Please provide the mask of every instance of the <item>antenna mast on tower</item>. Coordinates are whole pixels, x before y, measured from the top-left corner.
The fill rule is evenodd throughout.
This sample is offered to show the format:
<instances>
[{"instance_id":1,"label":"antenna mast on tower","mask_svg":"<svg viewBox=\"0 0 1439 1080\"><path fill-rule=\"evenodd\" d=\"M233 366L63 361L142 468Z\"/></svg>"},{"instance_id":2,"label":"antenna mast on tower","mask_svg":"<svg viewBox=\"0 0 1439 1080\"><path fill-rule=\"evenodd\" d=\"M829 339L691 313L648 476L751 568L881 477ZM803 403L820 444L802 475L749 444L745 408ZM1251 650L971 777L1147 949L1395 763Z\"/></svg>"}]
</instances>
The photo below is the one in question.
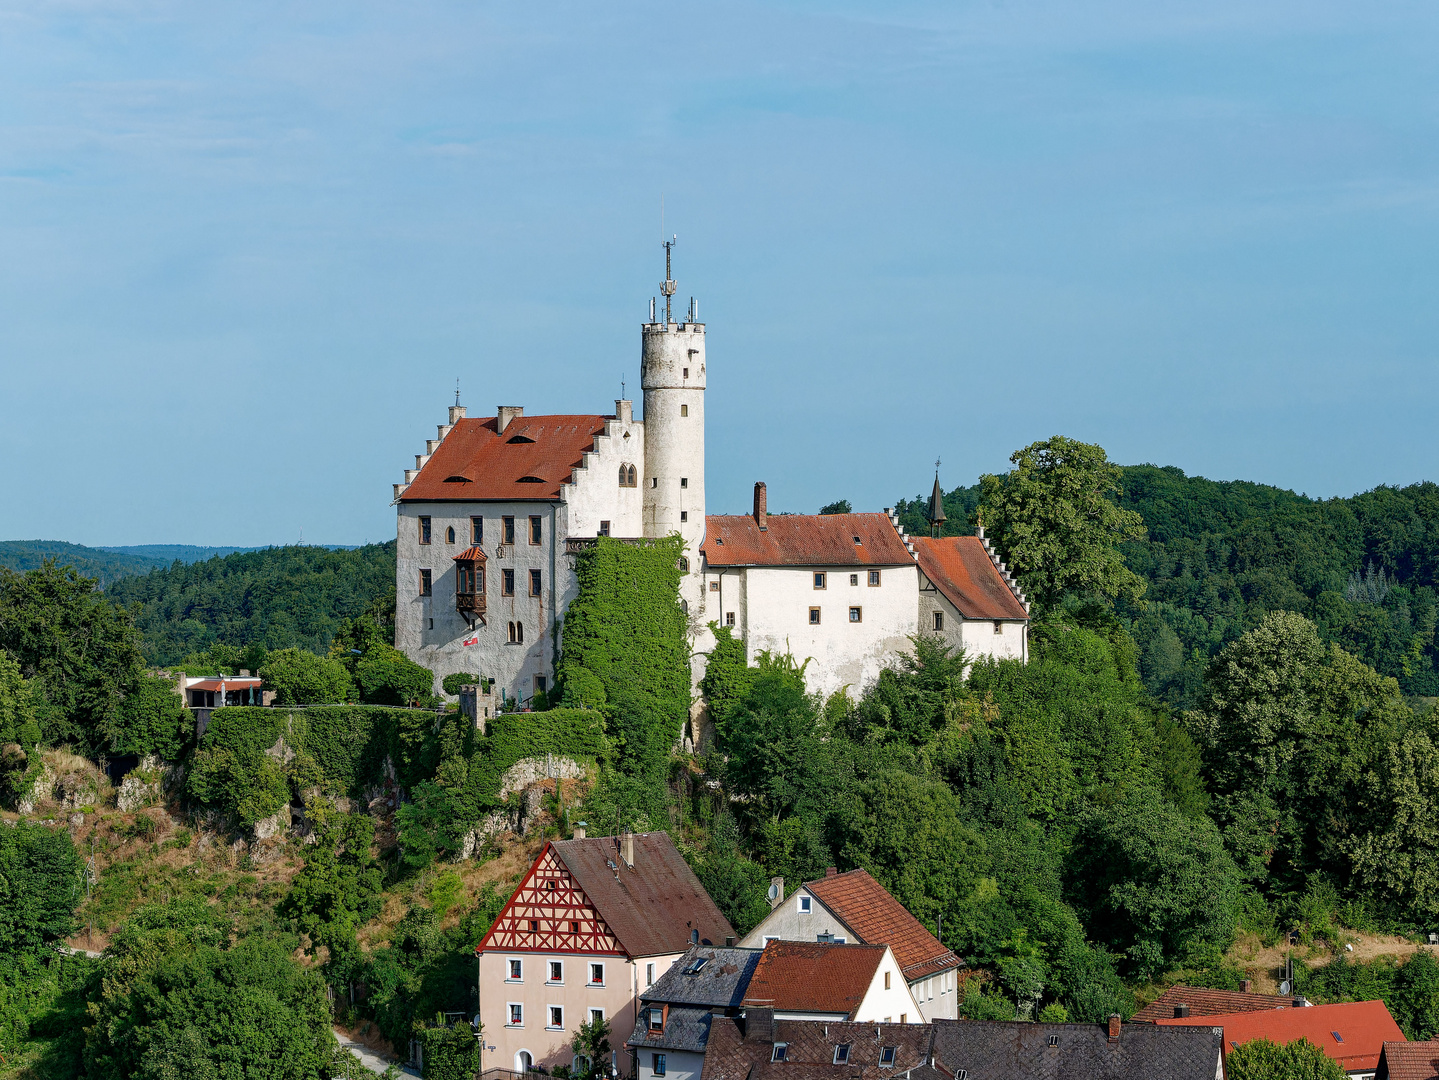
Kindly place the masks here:
<instances>
[{"instance_id":1,"label":"antenna mast on tower","mask_svg":"<svg viewBox=\"0 0 1439 1080\"><path fill-rule=\"evenodd\" d=\"M670 241L665 241L663 245L666 251L666 279L661 285L661 291L666 298L666 318L665 322L667 327L672 321L672 313L671 308L672 298L677 290L677 283L672 279L671 265L672 249L677 243L677 235L673 235Z\"/></svg>"}]
</instances>

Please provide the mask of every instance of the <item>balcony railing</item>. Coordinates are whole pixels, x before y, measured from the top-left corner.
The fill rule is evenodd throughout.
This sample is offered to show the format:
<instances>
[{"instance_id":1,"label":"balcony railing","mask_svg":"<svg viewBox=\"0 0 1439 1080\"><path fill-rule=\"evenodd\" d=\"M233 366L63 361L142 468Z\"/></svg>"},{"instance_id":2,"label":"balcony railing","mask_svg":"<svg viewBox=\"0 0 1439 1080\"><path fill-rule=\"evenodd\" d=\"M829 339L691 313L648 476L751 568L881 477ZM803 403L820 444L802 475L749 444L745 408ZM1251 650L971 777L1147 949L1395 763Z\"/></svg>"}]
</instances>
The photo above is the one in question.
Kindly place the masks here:
<instances>
[{"instance_id":1,"label":"balcony railing","mask_svg":"<svg viewBox=\"0 0 1439 1080\"><path fill-rule=\"evenodd\" d=\"M486 595L482 593L475 594L461 593L456 595L456 607L458 611L482 614L487 611Z\"/></svg>"}]
</instances>

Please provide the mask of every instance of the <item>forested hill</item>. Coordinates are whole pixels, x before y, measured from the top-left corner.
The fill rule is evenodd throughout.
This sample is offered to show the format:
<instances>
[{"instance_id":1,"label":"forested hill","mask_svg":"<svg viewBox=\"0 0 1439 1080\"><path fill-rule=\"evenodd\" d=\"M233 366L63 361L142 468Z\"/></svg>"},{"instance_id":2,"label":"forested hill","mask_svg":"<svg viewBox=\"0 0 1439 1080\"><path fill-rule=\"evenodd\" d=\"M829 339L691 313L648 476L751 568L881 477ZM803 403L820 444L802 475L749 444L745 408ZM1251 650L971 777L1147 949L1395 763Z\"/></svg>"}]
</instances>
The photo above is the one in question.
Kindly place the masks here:
<instances>
[{"instance_id":1,"label":"forested hill","mask_svg":"<svg viewBox=\"0 0 1439 1080\"><path fill-rule=\"evenodd\" d=\"M1242 481L1219 482L1188 476L1177 467L1124 466L1120 504L1143 515L1149 538L1122 546L1129 566L1149 583L1144 605L1118 605L1140 649L1142 675L1150 692L1182 708L1195 704L1207 662L1226 644L1253 627L1271 610L1297 611L1316 622L1324 639L1338 643L1384 674L1396 677L1407 694L1439 696L1435 638L1439 576L1439 485L1427 482L1402 488L1382 487L1349 498L1313 499L1279 488ZM980 494L978 485L951 490L945 497L948 535L972 531ZM927 535L924 497L899 502L900 519L911 532Z\"/></svg>"},{"instance_id":2,"label":"forested hill","mask_svg":"<svg viewBox=\"0 0 1439 1080\"><path fill-rule=\"evenodd\" d=\"M19 572L37 569L49 558L60 564L72 566L83 575L96 579L102 589L119 577L145 573L150 570L168 565L169 560L146 553L129 551L117 552L59 541L31 540L0 541L0 565Z\"/></svg>"},{"instance_id":3,"label":"forested hill","mask_svg":"<svg viewBox=\"0 0 1439 1080\"><path fill-rule=\"evenodd\" d=\"M146 658L152 664L172 664L217 642L240 647L256 643L268 650L296 647L324 653L337 627L395 595L395 542L391 541L347 550L305 546L274 547L168 567L114 582L107 591L111 601L123 606L139 604L136 624L144 634Z\"/></svg>"}]
</instances>

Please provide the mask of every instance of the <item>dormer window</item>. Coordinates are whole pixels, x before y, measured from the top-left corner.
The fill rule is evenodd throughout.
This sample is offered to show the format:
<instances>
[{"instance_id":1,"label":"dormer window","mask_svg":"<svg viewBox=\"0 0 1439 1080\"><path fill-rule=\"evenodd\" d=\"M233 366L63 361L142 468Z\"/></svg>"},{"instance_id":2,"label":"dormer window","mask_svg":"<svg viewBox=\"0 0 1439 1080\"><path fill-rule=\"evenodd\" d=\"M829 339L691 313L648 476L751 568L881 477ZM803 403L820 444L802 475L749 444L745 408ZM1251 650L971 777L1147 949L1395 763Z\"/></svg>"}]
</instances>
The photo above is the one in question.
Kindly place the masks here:
<instances>
[{"instance_id":1,"label":"dormer window","mask_svg":"<svg viewBox=\"0 0 1439 1080\"><path fill-rule=\"evenodd\" d=\"M521 476L516 482L518 483L541 484L546 482L543 478L531 475Z\"/></svg>"},{"instance_id":2,"label":"dormer window","mask_svg":"<svg viewBox=\"0 0 1439 1080\"><path fill-rule=\"evenodd\" d=\"M468 477L456 474L446 477L444 481L446 483L468 483L472 482Z\"/></svg>"},{"instance_id":3,"label":"dormer window","mask_svg":"<svg viewBox=\"0 0 1439 1080\"><path fill-rule=\"evenodd\" d=\"M893 1066L895 1062L897 1048L894 1046L883 1046L881 1049L879 1063L881 1067L889 1066Z\"/></svg>"},{"instance_id":4,"label":"dormer window","mask_svg":"<svg viewBox=\"0 0 1439 1080\"><path fill-rule=\"evenodd\" d=\"M534 443L536 440L520 434L517 434L506 441L509 444L517 444Z\"/></svg>"}]
</instances>

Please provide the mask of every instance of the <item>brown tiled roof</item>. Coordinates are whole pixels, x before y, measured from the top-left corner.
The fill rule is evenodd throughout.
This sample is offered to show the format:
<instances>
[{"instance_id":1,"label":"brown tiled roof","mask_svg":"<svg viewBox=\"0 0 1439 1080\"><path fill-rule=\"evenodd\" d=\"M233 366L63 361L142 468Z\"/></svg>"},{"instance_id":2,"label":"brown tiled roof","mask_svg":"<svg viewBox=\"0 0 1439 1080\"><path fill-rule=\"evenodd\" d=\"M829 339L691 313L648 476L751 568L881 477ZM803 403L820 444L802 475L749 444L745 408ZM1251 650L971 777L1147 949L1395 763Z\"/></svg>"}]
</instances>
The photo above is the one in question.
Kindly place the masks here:
<instances>
[{"instance_id":1,"label":"brown tiled roof","mask_svg":"<svg viewBox=\"0 0 1439 1080\"><path fill-rule=\"evenodd\" d=\"M953 1079L963 1070L971 1080L1203 1080L1215 1080L1221 1068L1221 1029L1217 1027L1167 1027L1154 1024L1122 1024L1118 1038L1109 1039L1107 1024L1056 1024L1015 1021L938 1020L931 1024L935 1031L933 1050L937 1065ZM919 1070L910 1080L921 1080Z\"/></svg>"},{"instance_id":2,"label":"brown tiled roof","mask_svg":"<svg viewBox=\"0 0 1439 1080\"><path fill-rule=\"evenodd\" d=\"M1439 1039L1422 1042L1408 1042L1386 1041L1383 1046L1375 1080L1439 1080Z\"/></svg>"},{"instance_id":3,"label":"brown tiled roof","mask_svg":"<svg viewBox=\"0 0 1439 1080\"><path fill-rule=\"evenodd\" d=\"M552 848L630 957L685 952L691 945L691 932L697 929L701 944L722 944L736 934L665 832L634 834L635 866L629 866L620 858L617 840L611 836L551 842Z\"/></svg>"},{"instance_id":4,"label":"brown tiled roof","mask_svg":"<svg viewBox=\"0 0 1439 1080\"><path fill-rule=\"evenodd\" d=\"M481 547L477 546L473 546L454 556L453 561L487 561L487 557Z\"/></svg>"},{"instance_id":5,"label":"brown tiled roof","mask_svg":"<svg viewBox=\"0 0 1439 1080\"><path fill-rule=\"evenodd\" d=\"M806 888L849 927L860 941L870 944L884 944L891 948L906 979L911 982L957 966L961 963L953 952L947 949L902 905L863 868L806 883Z\"/></svg>"},{"instance_id":6,"label":"brown tiled roof","mask_svg":"<svg viewBox=\"0 0 1439 1080\"><path fill-rule=\"evenodd\" d=\"M770 1009L751 1008L740 1018L713 1017L700 1080L874 1080L902 1075L927 1063L933 1036L931 1024L892 1024L775 1020ZM893 1066L879 1066L881 1047L895 1047ZM848 1064L834 1065L835 1047L849 1045ZM786 1043L785 1061L772 1062L774 1043Z\"/></svg>"},{"instance_id":7,"label":"brown tiled roof","mask_svg":"<svg viewBox=\"0 0 1439 1080\"><path fill-rule=\"evenodd\" d=\"M920 569L966 619L1010 620L1029 618L1025 609L998 571L979 538L974 536L955 536L940 538L912 537Z\"/></svg>"},{"instance_id":8,"label":"brown tiled roof","mask_svg":"<svg viewBox=\"0 0 1439 1080\"><path fill-rule=\"evenodd\" d=\"M1385 1042L1404 1040L1404 1035L1381 1000L1303 1007L1295 1007L1216 1015L1199 1018L1160 1018L1154 1022L1160 1026L1222 1025L1225 1053L1254 1039L1265 1038L1282 1045L1305 1038L1322 1048L1325 1054L1347 1071L1375 1070Z\"/></svg>"},{"instance_id":9,"label":"brown tiled roof","mask_svg":"<svg viewBox=\"0 0 1439 1080\"><path fill-rule=\"evenodd\" d=\"M882 513L822 515L769 515L766 531L761 531L751 515L711 515L706 518L706 536L701 548L710 566L875 566L913 564L913 559L888 516Z\"/></svg>"},{"instance_id":10,"label":"brown tiled roof","mask_svg":"<svg viewBox=\"0 0 1439 1080\"><path fill-rule=\"evenodd\" d=\"M560 489L605 427L606 417L595 415L554 415L512 418L503 435L497 433L497 418L460 418L401 496L399 501L550 500L559 498Z\"/></svg>"},{"instance_id":11,"label":"brown tiled roof","mask_svg":"<svg viewBox=\"0 0 1439 1080\"><path fill-rule=\"evenodd\" d=\"M1190 987L1179 985L1168 988L1153 1002L1134 1014L1132 1020L1136 1022L1151 1022L1162 1018L1171 1019L1175 1017L1174 1008L1179 1005L1189 1005L1190 1016L1194 1017L1291 1007L1294 1000L1292 996L1275 996L1251 993Z\"/></svg>"},{"instance_id":12,"label":"brown tiled roof","mask_svg":"<svg viewBox=\"0 0 1439 1080\"><path fill-rule=\"evenodd\" d=\"M885 945L837 944L774 940L767 943L748 985L743 1004L785 1012L826 1013L850 1016L860 1006L884 955Z\"/></svg>"}]
</instances>

